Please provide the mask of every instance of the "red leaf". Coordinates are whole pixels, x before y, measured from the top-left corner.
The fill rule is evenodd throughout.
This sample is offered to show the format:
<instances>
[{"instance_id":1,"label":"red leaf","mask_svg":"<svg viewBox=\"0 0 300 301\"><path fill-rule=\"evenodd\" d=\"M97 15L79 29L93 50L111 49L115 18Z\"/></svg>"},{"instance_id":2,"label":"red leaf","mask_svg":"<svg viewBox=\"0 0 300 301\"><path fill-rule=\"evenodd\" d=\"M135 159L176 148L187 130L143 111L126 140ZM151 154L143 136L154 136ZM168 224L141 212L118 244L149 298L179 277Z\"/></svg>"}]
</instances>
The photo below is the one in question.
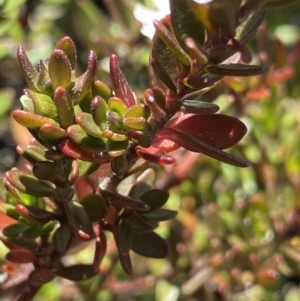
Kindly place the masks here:
<instances>
[{"instance_id":1,"label":"red leaf","mask_svg":"<svg viewBox=\"0 0 300 301\"><path fill-rule=\"evenodd\" d=\"M135 97L123 73L119 67L118 63L118 59L116 55L112 54L110 58L110 66L111 80L114 88L115 96L116 96L124 101L128 107L130 107L136 104Z\"/></svg>"},{"instance_id":2,"label":"red leaf","mask_svg":"<svg viewBox=\"0 0 300 301\"><path fill-rule=\"evenodd\" d=\"M225 149L230 147L236 144L246 134L247 130L246 126L239 120L237 118L221 114L207 115L199 115L187 114L171 120L165 125L165 128L171 128L179 130L195 137L219 149ZM161 140L159 137L160 133L159 131L156 140Z\"/></svg>"}]
</instances>

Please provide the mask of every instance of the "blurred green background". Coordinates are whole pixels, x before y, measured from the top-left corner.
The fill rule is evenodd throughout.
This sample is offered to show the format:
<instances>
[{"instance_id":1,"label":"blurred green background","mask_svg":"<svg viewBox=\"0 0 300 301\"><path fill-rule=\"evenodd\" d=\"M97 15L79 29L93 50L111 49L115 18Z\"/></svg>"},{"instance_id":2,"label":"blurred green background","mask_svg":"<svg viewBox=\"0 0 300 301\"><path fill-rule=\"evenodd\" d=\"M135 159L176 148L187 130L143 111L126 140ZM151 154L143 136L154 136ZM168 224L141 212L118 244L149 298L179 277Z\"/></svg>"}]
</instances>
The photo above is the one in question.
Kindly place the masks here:
<instances>
[{"instance_id":1,"label":"blurred green background","mask_svg":"<svg viewBox=\"0 0 300 301\"><path fill-rule=\"evenodd\" d=\"M216 102L223 112L239 117L248 127L248 135L231 152L250 161L251 167L242 169L227 165L201 155L197 158L183 153L182 157L190 161L191 169L179 159L178 165L161 173L157 181L158 187L171 187L171 196L166 206L179 212L176 219L162 224L158 230L171 244L171 255L165 260L147 259L133 254L134 271L132 276L127 276L120 267L113 240L109 240L108 251L101 268L101 274L87 281L73 283L59 278L43 287L34 300L46 300L157 301L266 301L298 301L300 296L300 66L300 3L289 8L271 11L250 46L254 61L268 68L268 72L262 76L250 78L227 78L216 89ZM141 95L149 85L147 69L151 40L139 33L142 25L133 16L134 7L138 2L154 10L152 1L118 0L111 1L89 0L0 0L0 174L18 164L14 144L24 142L23 134L11 124L10 114L12 109L20 106L18 99L22 94L25 83L16 59L16 49L19 44L24 46L30 59L36 64L51 53L57 41L67 35L73 39L78 50L79 68L84 70L89 49L96 51L99 60L98 77L109 85L108 58L113 52L119 56L121 67L136 94ZM93 255L92 245L77 253L66 256L66 263L90 262ZM0 244L0 283L7 275L6 248ZM3 300L9 300L10 287L5 293Z\"/></svg>"}]
</instances>

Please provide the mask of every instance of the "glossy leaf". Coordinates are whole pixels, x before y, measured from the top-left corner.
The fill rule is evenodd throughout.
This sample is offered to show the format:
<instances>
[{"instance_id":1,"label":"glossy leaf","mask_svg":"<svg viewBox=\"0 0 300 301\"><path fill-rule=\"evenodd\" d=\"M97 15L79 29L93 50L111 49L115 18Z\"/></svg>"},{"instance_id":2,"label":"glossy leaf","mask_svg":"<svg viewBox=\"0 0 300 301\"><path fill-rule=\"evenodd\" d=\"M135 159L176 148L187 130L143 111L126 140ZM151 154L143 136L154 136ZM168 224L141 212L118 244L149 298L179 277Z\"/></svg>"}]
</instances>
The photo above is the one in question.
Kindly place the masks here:
<instances>
[{"instance_id":1,"label":"glossy leaf","mask_svg":"<svg viewBox=\"0 0 300 301\"><path fill-rule=\"evenodd\" d=\"M218 107L216 104L205 102L198 100L184 100L178 104L182 105L181 106L181 111L185 112L186 113L207 114L212 114L216 113L219 109L219 105Z\"/></svg>"},{"instance_id":2,"label":"glossy leaf","mask_svg":"<svg viewBox=\"0 0 300 301\"><path fill-rule=\"evenodd\" d=\"M17 206L16 204L16 209L22 206L26 208L28 218L33 220L38 223L45 224L55 219L57 217L53 213L43 209L36 206L24 206L20 204L18 204ZM20 213L20 210L17 211Z\"/></svg>"},{"instance_id":3,"label":"glossy leaf","mask_svg":"<svg viewBox=\"0 0 300 301\"><path fill-rule=\"evenodd\" d=\"M234 117L226 115L221 114L205 115L199 115L187 114L177 119L171 119L167 124L166 122L165 128L170 128L182 131L186 133L196 137L220 149L225 149L230 147L234 145L238 142L243 138L247 131L246 127L241 121Z\"/></svg>"},{"instance_id":4,"label":"glossy leaf","mask_svg":"<svg viewBox=\"0 0 300 301\"><path fill-rule=\"evenodd\" d=\"M69 225L67 224L62 223L59 227L55 232L53 237L53 241L54 245L56 251L61 255L65 254L68 251L72 241L73 235L72 231Z\"/></svg>"},{"instance_id":5,"label":"glossy leaf","mask_svg":"<svg viewBox=\"0 0 300 301\"><path fill-rule=\"evenodd\" d=\"M142 201L138 199L134 199L130 197L121 195L115 192L114 192L107 190L101 190L101 195L112 205L118 207L124 207L132 210L143 211L148 211L150 207L149 206L149 205Z\"/></svg>"},{"instance_id":6,"label":"glossy leaf","mask_svg":"<svg viewBox=\"0 0 300 301\"><path fill-rule=\"evenodd\" d=\"M253 13L249 15L245 21L239 26L238 26L236 30L236 34L235 38L242 42L242 43L246 43L253 38L257 31L259 27L262 23L265 18L266 14L266 11L262 10Z\"/></svg>"},{"instance_id":7,"label":"glossy leaf","mask_svg":"<svg viewBox=\"0 0 300 301\"><path fill-rule=\"evenodd\" d=\"M69 223L75 235L76 235L82 239L87 240L93 239L94 235L92 224L92 223L86 211L83 206L79 203L74 201L70 201L66 203L65 202L64 207L66 211Z\"/></svg>"},{"instance_id":8,"label":"glossy leaf","mask_svg":"<svg viewBox=\"0 0 300 301\"><path fill-rule=\"evenodd\" d=\"M118 178L122 179L126 172L128 168L129 163L124 155L122 155L114 158L113 159L111 162L111 165L112 171Z\"/></svg>"},{"instance_id":9,"label":"glossy leaf","mask_svg":"<svg viewBox=\"0 0 300 301\"><path fill-rule=\"evenodd\" d=\"M147 89L144 94L147 105L151 111L155 119L165 118L166 116L165 99L164 95L159 91L161 90Z\"/></svg>"},{"instance_id":10,"label":"glossy leaf","mask_svg":"<svg viewBox=\"0 0 300 301\"><path fill-rule=\"evenodd\" d=\"M119 258L122 266L125 272L130 275L131 273L132 275L132 264L129 252L125 252L125 248L127 251L127 248L123 245L121 248L121 239L120 230L119 226L113 226L112 228L112 232L114 236L114 240L115 240L118 251ZM130 242L130 246L131 248L131 244Z\"/></svg>"},{"instance_id":11,"label":"glossy leaf","mask_svg":"<svg viewBox=\"0 0 300 301\"><path fill-rule=\"evenodd\" d=\"M153 221L164 221L172 219L176 217L177 213L177 211L170 210L162 208L155 210L144 213L142 215L147 218Z\"/></svg>"},{"instance_id":12,"label":"glossy leaf","mask_svg":"<svg viewBox=\"0 0 300 301\"><path fill-rule=\"evenodd\" d=\"M158 222L154 220L149 219L142 214L134 212L133 213L126 217L126 223L128 223L134 232L133 237L137 232L141 233L144 232L148 232L153 230L158 227Z\"/></svg>"},{"instance_id":13,"label":"glossy leaf","mask_svg":"<svg viewBox=\"0 0 300 301\"><path fill-rule=\"evenodd\" d=\"M23 224L18 223L16 224L10 225L6 227L3 229L3 233L6 237L11 238L17 238L22 235L23 232L28 229L28 226Z\"/></svg>"},{"instance_id":14,"label":"glossy leaf","mask_svg":"<svg viewBox=\"0 0 300 301\"><path fill-rule=\"evenodd\" d=\"M36 255L31 251L26 249L21 248L17 248L17 249L10 250L6 255L6 259L12 262L20 264L27 263L36 263L37 259Z\"/></svg>"},{"instance_id":15,"label":"glossy leaf","mask_svg":"<svg viewBox=\"0 0 300 301\"><path fill-rule=\"evenodd\" d=\"M152 211L161 208L167 201L169 197L169 192L164 190L157 189L153 189L148 191L139 197L139 199L146 203L150 206L150 210L148 211Z\"/></svg>"},{"instance_id":16,"label":"glossy leaf","mask_svg":"<svg viewBox=\"0 0 300 301\"><path fill-rule=\"evenodd\" d=\"M49 268L41 267L37 267L28 277L28 282L31 286L35 287L39 287L51 281L52 281L55 276L51 269Z\"/></svg>"},{"instance_id":17,"label":"glossy leaf","mask_svg":"<svg viewBox=\"0 0 300 301\"><path fill-rule=\"evenodd\" d=\"M154 232L146 232L142 233L135 233L134 238L132 242L132 250L140 255L147 257L156 258L163 258L167 257L170 251L168 243L157 234Z\"/></svg>"},{"instance_id":18,"label":"glossy leaf","mask_svg":"<svg viewBox=\"0 0 300 301\"><path fill-rule=\"evenodd\" d=\"M167 165L174 164L176 161L176 159L169 155L167 153L160 149L156 147L151 146L147 148L141 147L142 146L137 146L135 150L136 150L137 155L141 158L147 161L157 164L163 165Z\"/></svg>"},{"instance_id":19,"label":"glossy leaf","mask_svg":"<svg viewBox=\"0 0 300 301\"><path fill-rule=\"evenodd\" d=\"M207 72L214 74L225 76L251 76L263 74L266 70L265 68L260 66L254 65L234 64L221 64L219 65L209 65L205 68Z\"/></svg>"},{"instance_id":20,"label":"glossy leaf","mask_svg":"<svg viewBox=\"0 0 300 301\"><path fill-rule=\"evenodd\" d=\"M101 195L95 194L91 194L86 196L79 201L80 203L85 209L89 218L92 222L96 222L99 221L105 217L109 210L109 206L105 198L104 199Z\"/></svg>"},{"instance_id":21,"label":"glossy leaf","mask_svg":"<svg viewBox=\"0 0 300 301\"><path fill-rule=\"evenodd\" d=\"M61 140L58 146L60 151L67 156L68 156L74 159L78 159L84 161L92 162L96 164L102 164L107 163L110 161L110 157L97 156L98 151L85 148L82 147L77 144L76 144L68 139Z\"/></svg>"},{"instance_id":22,"label":"glossy leaf","mask_svg":"<svg viewBox=\"0 0 300 301\"><path fill-rule=\"evenodd\" d=\"M131 227L123 220L121 220L118 225L117 234L115 237L119 241L116 241L118 248L119 252L120 252L126 255L127 254L128 254L131 248L132 241L133 239L133 235Z\"/></svg>"},{"instance_id":23,"label":"glossy leaf","mask_svg":"<svg viewBox=\"0 0 300 301\"><path fill-rule=\"evenodd\" d=\"M61 269L56 272L56 276L58 276L72 281L76 281L85 280L95 276L95 275L99 273L97 269L96 271L93 265L85 264L81 264L79 265L75 265L67 267L65 267Z\"/></svg>"},{"instance_id":24,"label":"glossy leaf","mask_svg":"<svg viewBox=\"0 0 300 301\"><path fill-rule=\"evenodd\" d=\"M222 162L241 167L248 167L249 163L241 159L235 157L223 151L219 148L196 137L186 133L180 130L169 128L167 128L160 131L160 135L163 134L165 138L172 141L188 150L195 152L200 152L216 159Z\"/></svg>"},{"instance_id":25,"label":"glossy leaf","mask_svg":"<svg viewBox=\"0 0 300 301\"><path fill-rule=\"evenodd\" d=\"M64 204L72 200L74 196L75 193L74 188L73 186L65 186L63 187L56 187L55 192L55 199L56 201Z\"/></svg>"}]
</instances>

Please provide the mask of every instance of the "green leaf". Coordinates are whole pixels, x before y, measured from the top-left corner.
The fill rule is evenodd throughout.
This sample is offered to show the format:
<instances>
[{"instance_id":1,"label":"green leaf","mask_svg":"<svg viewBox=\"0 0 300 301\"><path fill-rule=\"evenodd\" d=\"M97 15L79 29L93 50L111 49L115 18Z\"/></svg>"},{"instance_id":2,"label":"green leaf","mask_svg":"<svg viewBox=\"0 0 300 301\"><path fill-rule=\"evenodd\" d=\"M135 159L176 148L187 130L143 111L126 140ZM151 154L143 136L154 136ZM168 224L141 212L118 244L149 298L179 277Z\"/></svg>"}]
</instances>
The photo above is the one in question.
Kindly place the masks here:
<instances>
[{"instance_id":1,"label":"green leaf","mask_svg":"<svg viewBox=\"0 0 300 301\"><path fill-rule=\"evenodd\" d=\"M126 218L126 223L128 223L134 232L134 233L139 232L148 232L153 230L158 227L158 222L154 220L151 220L147 218L141 214L135 213L137 212L132 212L132 214L128 215Z\"/></svg>"},{"instance_id":2,"label":"green leaf","mask_svg":"<svg viewBox=\"0 0 300 301\"><path fill-rule=\"evenodd\" d=\"M156 210L152 210L148 212L141 214L142 215L147 218L154 221L164 221L175 218L177 214L177 211L170 210L162 208L160 208Z\"/></svg>"},{"instance_id":3,"label":"green leaf","mask_svg":"<svg viewBox=\"0 0 300 301\"><path fill-rule=\"evenodd\" d=\"M147 257L154 258L163 258L167 257L170 251L170 249L168 243L157 234L154 232L145 232L143 233L135 233L134 238L132 242L132 250L140 255Z\"/></svg>"},{"instance_id":4,"label":"green leaf","mask_svg":"<svg viewBox=\"0 0 300 301\"><path fill-rule=\"evenodd\" d=\"M102 97L107 102L112 95L112 93L110 89L106 84L99 80L96 80L93 84L92 88L93 94L94 96L98 96Z\"/></svg>"},{"instance_id":5,"label":"green leaf","mask_svg":"<svg viewBox=\"0 0 300 301\"><path fill-rule=\"evenodd\" d=\"M177 60L173 52L169 49L161 38L156 32L152 40L152 43L150 59L150 76L155 74L156 79L152 77L153 86L156 86L155 83L157 79L159 83L164 85L162 87L164 90L165 86L173 92L176 93L177 90L176 85L180 73ZM166 26L170 26L170 21L168 17L163 18L165 19L159 20Z\"/></svg>"},{"instance_id":6,"label":"green leaf","mask_svg":"<svg viewBox=\"0 0 300 301\"><path fill-rule=\"evenodd\" d=\"M59 170L58 165L53 162L49 161L42 161L34 163L32 170L34 176L39 179L42 180L53 180L54 178L57 174Z\"/></svg>"},{"instance_id":7,"label":"green leaf","mask_svg":"<svg viewBox=\"0 0 300 301\"><path fill-rule=\"evenodd\" d=\"M97 138L101 138L103 137L103 133L99 126L96 124L94 120L92 115L88 113L82 112L76 116L76 121L85 132L90 135Z\"/></svg>"},{"instance_id":8,"label":"green leaf","mask_svg":"<svg viewBox=\"0 0 300 301\"><path fill-rule=\"evenodd\" d=\"M252 39L256 33L259 27L262 23L264 20L266 15L266 11L262 10L253 13L248 16L246 20L239 25L236 30L236 34L235 38L241 42L246 43Z\"/></svg>"},{"instance_id":9,"label":"green leaf","mask_svg":"<svg viewBox=\"0 0 300 301\"><path fill-rule=\"evenodd\" d=\"M120 141L116 140L117 141L109 140L106 143L106 147L108 152L112 157L116 157L121 155L124 153L128 146L128 140L125 140L122 138L124 140ZM125 138L126 139L126 135Z\"/></svg>"},{"instance_id":10,"label":"green leaf","mask_svg":"<svg viewBox=\"0 0 300 301\"><path fill-rule=\"evenodd\" d=\"M3 229L3 233L6 237L11 238L17 238L22 235L23 232L28 229L28 226L20 223L18 223L16 224L10 225L6 227Z\"/></svg>"},{"instance_id":11,"label":"green leaf","mask_svg":"<svg viewBox=\"0 0 300 301\"><path fill-rule=\"evenodd\" d=\"M172 32L167 29L163 23L158 21L154 21L154 27L156 28L156 32L164 42L166 45L173 53L180 63L186 67L190 67L190 58L187 53L183 50L178 42L175 38Z\"/></svg>"},{"instance_id":12,"label":"green leaf","mask_svg":"<svg viewBox=\"0 0 300 301\"><path fill-rule=\"evenodd\" d=\"M105 150L105 143L103 139L94 137L88 134L82 129L80 125L76 124L71 126L67 129L67 131L68 137L75 143L91 149L98 150Z\"/></svg>"},{"instance_id":13,"label":"green leaf","mask_svg":"<svg viewBox=\"0 0 300 301\"><path fill-rule=\"evenodd\" d=\"M103 97L97 96L95 97L94 97L91 103L91 113L93 117L94 121L101 129L102 130L106 130L108 126L107 121L108 123L107 114L108 110L108 106L106 102Z\"/></svg>"},{"instance_id":14,"label":"green leaf","mask_svg":"<svg viewBox=\"0 0 300 301\"><path fill-rule=\"evenodd\" d=\"M131 247L131 231L129 227L125 223L121 221L122 224L124 224L123 232L122 234L126 236L122 237L120 231L120 227L119 225L115 226L112 227L112 230L118 251L120 261L123 268L126 273L130 275L132 272L132 264L130 256L128 247ZM126 232L128 233L123 233Z\"/></svg>"},{"instance_id":15,"label":"green leaf","mask_svg":"<svg viewBox=\"0 0 300 301\"><path fill-rule=\"evenodd\" d=\"M114 158L113 159L111 162L111 167L113 172L118 178L122 179L128 169L129 163L126 158L125 155L121 155Z\"/></svg>"},{"instance_id":16,"label":"green leaf","mask_svg":"<svg viewBox=\"0 0 300 301\"><path fill-rule=\"evenodd\" d=\"M56 44L56 49L62 50L66 55L71 66L72 71L73 70L75 70L77 61L77 54L75 45L73 41L70 37L67 36L63 38Z\"/></svg>"},{"instance_id":17,"label":"green leaf","mask_svg":"<svg viewBox=\"0 0 300 301\"><path fill-rule=\"evenodd\" d=\"M141 130L141 131L146 129L146 121L144 117L130 117L128 118L124 118L123 122L124 126L125 126L130 129L135 130Z\"/></svg>"},{"instance_id":18,"label":"green leaf","mask_svg":"<svg viewBox=\"0 0 300 301\"><path fill-rule=\"evenodd\" d=\"M23 206L28 210L28 215L29 219L32 219L36 222L44 225L45 224L56 219L56 217L53 213L38 207L29 205L30 206ZM17 209L17 206L22 206L24 205L17 205L16 207Z\"/></svg>"},{"instance_id":19,"label":"green leaf","mask_svg":"<svg viewBox=\"0 0 300 301\"><path fill-rule=\"evenodd\" d=\"M32 163L35 163L41 161L46 161L45 155L45 151L40 147L35 145L29 145L27 146L17 146L16 151L17 149L18 154L22 156L27 160Z\"/></svg>"},{"instance_id":20,"label":"green leaf","mask_svg":"<svg viewBox=\"0 0 300 301\"><path fill-rule=\"evenodd\" d=\"M79 169L78 179L79 178L85 177L89 175L95 171L99 168L99 164L94 163L90 162L86 162L81 160L77 160Z\"/></svg>"},{"instance_id":21,"label":"green leaf","mask_svg":"<svg viewBox=\"0 0 300 301\"><path fill-rule=\"evenodd\" d=\"M152 211L161 208L167 201L169 197L169 192L164 190L157 189L153 189L148 191L139 197L139 199L146 203L150 206L150 210L148 211Z\"/></svg>"},{"instance_id":22,"label":"green leaf","mask_svg":"<svg viewBox=\"0 0 300 301\"><path fill-rule=\"evenodd\" d=\"M70 201L66 203L65 202L64 207L66 211L69 223L75 235L76 235L82 239L87 240L93 239L94 235L92 224L92 223L85 209L80 203L74 201Z\"/></svg>"},{"instance_id":23,"label":"green leaf","mask_svg":"<svg viewBox=\"0 0 300 301\"><path fill-rule=\"evenodd\" d=\"M92 222L96 222L99 221L105 217L109 210L109 206L105 198L104 199L101 195L95 194L91 194L86 196L79 201L80 203L85 209L89 218Z\"/></svg>"},{"instance_id":24,"label":"green leaf","mask_svg":"<svg viewBox=\"0 0 300 301\"><path fill-rule=\"evenodd\" d=\"M53 238L53 242L55 249L58 253L62 255L68 252L70 246L72 241L73 235L72 231L69 225L65 223L62 223L59 228L55 231Z\"/></svg>"},{"instance_id":25,"label":"green leaf","mask_svg":"<svg viewBox=\"0 0 300 301\"><path fill-rule=\"evenodd\" d=\"M117 236L116 234L115 238L118 248L119 252L123 253L124 254L128 254L131 248L133 237L132 229L131 228L125 221L121 220L118 225ZM116 239L117 237L117 241Z\"/></svg>"},{"instance_id":26,"label":"green leaf","mask_svg":"<svg viewBox=\"0 0 300 301\"><path fill-rule=\"evenodd\" d=\"M128 108L127 106L120 98L116 97L111 97L108 102L108 108L109 110L117 113L121 116L124 116L125 113Z\"/></svg>"},{"instance_id":27,"label":"green leaf","mask_svg":"<svg viewBox=\"0 0 300 301\"><path fill-rule=\"evenodd\" d=\"M170 2L171 20L172 26L177 39L183 49L186 49L185 43L185 39L190 37L200 45L204 45L205 35L205 31L203 25L191 10L189 6L186 1L178 0L171 0Z\"/></svg>"},{"instance_id":28,"label":"green leaf","mask_svg":"<svg viewBox=\"0 0 300 301\"><path fill-rule=\"evenodd\" d=\"M75 119L74 107L72 101L71 97L66 89L60 86L55 89L54 94L54 101L56 108L59 122L62 128L66 129L74 123Z\"/></svg>"},{"instance_id":29,"label":"green leaf","mask_svg":"<svg viewBox=\"0 0 300 301\"><path fill-rule=\"evenodd\" d=\"M39 137L43 140L57 141L58 140L65 138L67 135L66 131L60 127L55 125L49 124L45 124L39 129L38 133Z\"/></svg>"},{"instance_id":30,"label":"green leaf","mask_svg":"<svg viewBox=\"0 0 300 301\"><path fill-rule=\"evenodd\" d=\"M48 182L41 180L29 175L23 175L20 171L16 169L12 169L6 173L6 179L9 183L22 192L35 196L45 197L54 195L54 190L53 188Z\"/></svg>"},{"instance_id":31,"label":"green leaf","mask_svg":"<svg viewBox=\"0 0 300 301\"><path fill-rule=\"evenodd\" d=\"M69 85L71 80L71 72L72 68L69 60L67 56L62 50L58 49L54 50L49 59L48 67L49 75L52 84L53 90L60 86L64 88L68 88Z\"/></svg>"},{"instance_id":32,"label":"green leaf","mask_svg":"<svg viewBox=\"0 0 300 301\"><path fill-rule=\"evenodd\" d=\"M138 199L134 199L130 197L121 195L115 192L114 192L107 190L101 190L101 195L112 205L118 208L120 207L124 207L132 210L143 211L148 211L150 207L149 206L149 205L142 201Z\"/></svg>"},{"instance_id":33,"label":"green leaf","mask_svg":"<svg viewBox=\"0 0 300 301\"><path fill-rule=\"evenodd\" d=\"M254 65L234 64L221 64L219 65L209 65L205 68L207 72L214 74L225 76L251 76L263 74L266 70L265 68L260 66Z\"/></svg>"},{"instance_id":34,"label":"green leaf","mask_svg":"<svg viewBox=\"0 0 300 301\"><path fill-rule=\"evenodd\" d=\"M50 118L46 117L19 110L15 110L12 114L14 119L21 125L30 129L35 129L39 128L43 125L46 124L50 124L54 125L59 126L56 122L56 121Z\"/></svg>"},{"instance_id":35,"label":"green leaf","mask_svg":"<svg viewBox=\"0 0 300 301\"><path fill-rule=\"evenodd\" d=\"M61 269L56 272L56 276L64 278L73 281L79 281L88 279L98 274L98 270L95 270L95 266L86 264L82 264L80 265L74 265L69 267L65 267Z\"/></svg>"},{"instance_id":36,"label":"green leaf","mask_svg":"<svg viewBox=\"0 0 300 301\"><path fill-rule=\"evenodd\" d=\"M181 105L181 111L182 111L186 113L205 114L212 114L216 113L219 109L219 105L218 107L216 104L205 102L198 100L184 100L181 102L179 102L179 105Z\"/></svg>"}]
</instances>

